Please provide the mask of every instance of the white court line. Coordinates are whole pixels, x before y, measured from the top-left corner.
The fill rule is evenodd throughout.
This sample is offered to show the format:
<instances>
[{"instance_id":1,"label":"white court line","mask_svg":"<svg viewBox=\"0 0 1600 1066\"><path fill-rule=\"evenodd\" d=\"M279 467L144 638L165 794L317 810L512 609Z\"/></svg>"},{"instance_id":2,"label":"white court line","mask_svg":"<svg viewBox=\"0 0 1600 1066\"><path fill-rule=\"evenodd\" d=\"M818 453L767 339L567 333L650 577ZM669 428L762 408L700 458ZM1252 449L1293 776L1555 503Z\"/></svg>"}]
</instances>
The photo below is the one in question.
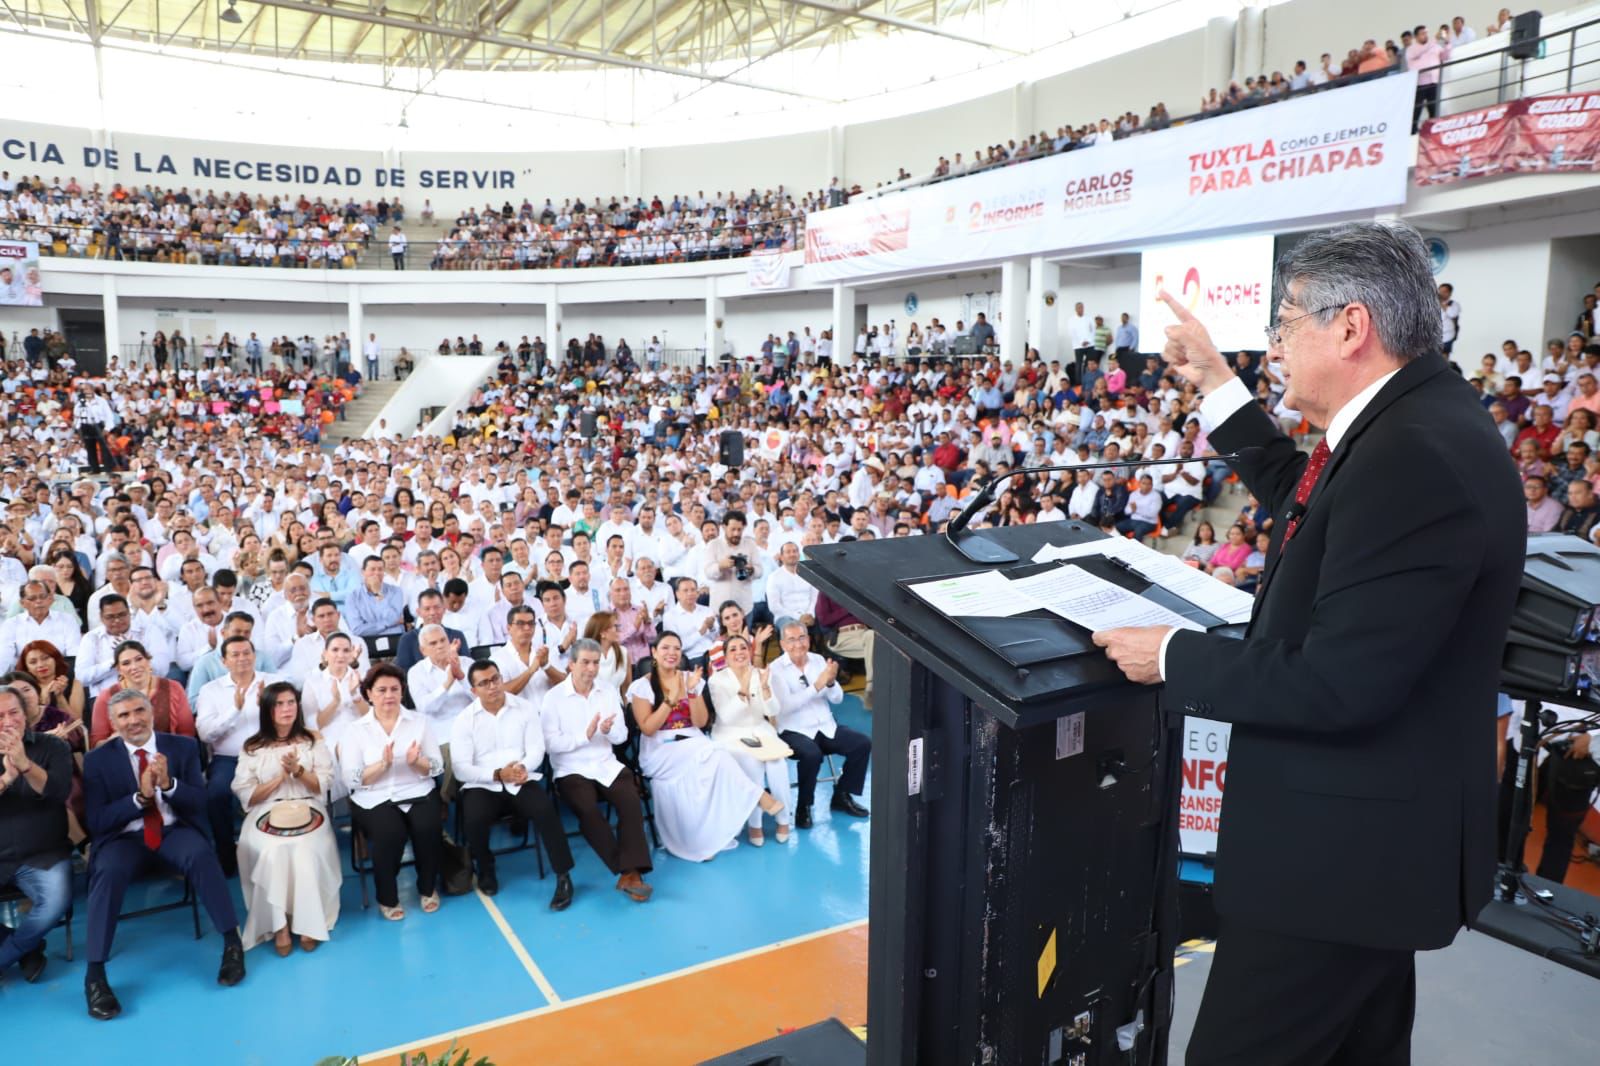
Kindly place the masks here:
<instances>
[{"instance_id":1,"label":"white court line","mask_svg":"<svg viewBox=\"0 0 1600 1066\"><path fill-rule=\"evenodd\" d=\"M489 897L480 890L474 893L486 909L497 927L526 971L544 996L549 1004L560 1004L562 1000L514 932L498 907Z\"/></svg>"},{"instance_id":2,"label":"white court line","mask_svg":"<svg viewBox=\"0 0 1600 1066\"><path fill-rule=\"evenodd\" d=\"M462 1037L663 983L726 964L739 961L867 925L868 919L863 918L703 962L664 974L511 1015L437 1034L359 1056L358 1063L378 1063L420 1046L457 1040Z\"/></svg>"}]
</instances>

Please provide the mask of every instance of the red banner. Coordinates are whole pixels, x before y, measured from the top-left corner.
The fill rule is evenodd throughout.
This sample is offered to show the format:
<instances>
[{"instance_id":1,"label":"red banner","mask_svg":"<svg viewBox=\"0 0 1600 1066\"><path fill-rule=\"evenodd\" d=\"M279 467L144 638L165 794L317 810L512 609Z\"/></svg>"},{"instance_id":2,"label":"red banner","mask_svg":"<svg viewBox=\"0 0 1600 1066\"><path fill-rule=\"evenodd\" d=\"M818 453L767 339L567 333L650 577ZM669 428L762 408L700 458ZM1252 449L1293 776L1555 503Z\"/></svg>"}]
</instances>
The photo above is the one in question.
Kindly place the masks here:
<instances>
[{"instance_id":1,"label":"red banner","mask_svg":"<svg viewBox=\"0 0 1600 1066\"><path fill-rule=\"evenodd\" d=\"M1600 172L1600 94L1579 93L1526 99L1427 121L1421 129L1414 181L1417 186L1431 186L1484 177L1533 173Z\"/></svg>"}]
</instances>

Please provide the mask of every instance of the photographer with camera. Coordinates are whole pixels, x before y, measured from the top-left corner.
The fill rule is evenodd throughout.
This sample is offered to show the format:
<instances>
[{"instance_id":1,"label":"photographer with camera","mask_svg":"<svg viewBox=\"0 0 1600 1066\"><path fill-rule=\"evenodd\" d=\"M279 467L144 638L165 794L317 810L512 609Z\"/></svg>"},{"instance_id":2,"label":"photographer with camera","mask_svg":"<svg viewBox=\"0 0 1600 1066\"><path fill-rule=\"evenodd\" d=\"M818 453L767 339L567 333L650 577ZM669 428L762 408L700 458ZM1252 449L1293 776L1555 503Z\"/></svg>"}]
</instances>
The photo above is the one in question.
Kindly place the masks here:
<instances>
[{"instance_id":1,"label":"photographer with camera","mask_svg":"<svg viewBox=\"0 0 1600 1066\"><path fill-rule=\"evenodd\" d=\"M742 511L730 510L723 516L722 535L705 546L705 556L708 560L703 576L710 585L710 602L714 604L736 603L748 617L753 608L755 579L765 572L762 554L754 544L743 539L747 518Z\"/></svg>"},{"instance_id":2,"label":"photographer with camera","mask_svg":"<svg viewBox=\"0 0 1600 1066\"><path fill-rule=\"evenodd\" d=\"M1549 755L1540 769L1541 791L1546 810L1546 835L1536 876L1560 883L1564 881L1572 858L1577 833L1600 785L1600 746L1593 746L1588 731L1561 737L1545 745Z\"/></svg>"}]
</instances>

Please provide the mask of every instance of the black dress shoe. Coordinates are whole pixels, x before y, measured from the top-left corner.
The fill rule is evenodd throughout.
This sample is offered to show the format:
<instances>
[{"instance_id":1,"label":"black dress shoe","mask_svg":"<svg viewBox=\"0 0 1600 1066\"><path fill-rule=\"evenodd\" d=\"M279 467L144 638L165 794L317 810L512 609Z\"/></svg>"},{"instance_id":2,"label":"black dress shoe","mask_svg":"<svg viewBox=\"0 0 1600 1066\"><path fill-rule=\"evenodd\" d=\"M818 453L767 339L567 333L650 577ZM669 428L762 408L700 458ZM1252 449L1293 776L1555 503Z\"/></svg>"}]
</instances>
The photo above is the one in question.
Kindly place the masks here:
<instances>
[{"instance_id":1,"label":"black dress shoe","mask_svg":"<svg viewBox=\"0 0 1600 1066\"><path fill-rule=\"evenodd\" d=\"M794 823L797 829L809 829L813 827L813 821L810 805L804 805L797 808L795 812Z\"/></svg>"},{"instance_id":2,"label":"black dress shoe","mask_svg":"<svg viewBox=\"0 0 1600 1066\"><path fill-rule=\"evenodd\" d=\"M498 882L497 875L494 871L480 872L477 879L477 888L485 897L494 897L498 892Z\"/></svg>"},{"instance_id":3,"label":"black dress shoe","mask_svg":"<svg viewBox=\"0 0 1600 1066\"><path fill-rule=\"evenodd\" d=\"M46 967L46 954L42 944L20 958L18 962L20 971L25 981L31 984L38 982Z\"/></svg>"},{"instance_id":4,"label":"black dress shoe","mask_svg":"<svg viewBox=\"0 0 1600 1066\"><path fill-rule=\"evenodd\" d=\"M868 817L869 811L854 800L848 793L836 792L830 803L830 810L857 817Z\"/></svg>"},{"instance_id":5,"label":"black dress shoe","mask_svg":"<svg viewBox=\"0 0 1600 1066\"><path fill-rule=\"evenodd\" d=\"M558 876L556 888L549 906L552 911L563 911L569 906L573 898L574 890L573 884L569 874L561 872Z\"/></svg>"},{"instance_id":6,"label":"black dress shoe","mask_svg":"<svg viewBox=\"0 0 1600 1066\"><path fill-rule=\"evenodd\" d=\"M229 987L235 986L243 980L246 974L244 950L242 945L228 945L224 950L221 964L218 975L218 984Z\"/></svg>"},{"instance_id":7,"label":"black dress shoe","mask_svg":"<svg viewBox=\"0 0 1600 1066\"><path fill-rule=\"evenodd\" d=\"M85 990L89 1016L99 1020L109 1020L117 1017L121 1012L121 1006L108 982L102 979L86 979Z\"/></svg>"}]
</instances>

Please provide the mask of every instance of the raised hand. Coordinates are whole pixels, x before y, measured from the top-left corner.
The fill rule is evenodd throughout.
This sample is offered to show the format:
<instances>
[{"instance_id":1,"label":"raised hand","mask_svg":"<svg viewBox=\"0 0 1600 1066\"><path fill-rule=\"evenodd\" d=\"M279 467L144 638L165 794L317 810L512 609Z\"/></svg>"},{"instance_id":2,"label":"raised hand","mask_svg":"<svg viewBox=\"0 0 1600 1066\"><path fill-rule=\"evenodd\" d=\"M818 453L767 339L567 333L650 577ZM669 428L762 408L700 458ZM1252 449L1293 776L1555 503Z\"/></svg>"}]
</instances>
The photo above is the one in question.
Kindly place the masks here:
<instances>
[{"instance_id":1,"label":"raised hand","mask_svg":"<svg viewBox=\"0 0 1600 1066\"><path fill-rule=\"evenodd\" d=\"M386 769L392 766L394 758L394 742L391 741L385 745L382 756L382 764Z\"/></svg>"},{"instance_id":2,"label":"raised hand","mask_svg":"<svg viewBox=\"0 0 1600 1066\"><path fill-rule=\"evenodd\" d=\"M172 787L169 764L165 755L157 753L150 762L150 766L153 776L153 781L157 789L164 791Z\"/></svg>"},{"instance_id":3,"label":"raised hand","mask_svg":"<svg viewBox=\"0 0 1600 1066\"><path fill-rule=\"evenodd\" d=\"M599 722L599 731L608 735L616 721L616 713L611 714Z\"/></svg>"},{"instance_id":4,"label":"raised hand","mask_svg":"<svg viewBox=\"0 0 1600 1066\"><path fill-rule=\"evenodd\" d=\"M686 691L691 691L700 684L703 678L703 670L701 666L697 665L693 670L689 671L687 676Z\"/></svg>"},{"instance_id":5,"label":"raised hand","mask_svg":"<svg viewBox=\"0 0 1600 1066\"><path fill-rule=\"evenodd\" d=\"M424 754L419 741L413 741L407 749L406 762L420 773L426 773L425 768L418 768L419 761L424 761Z\"/></svg>"},{"instance_id":6,"label":"raised hand","mask_svg":"<svg viewBox=\"0 0 1600 1066\"><path fill-rule=\"evenodd\" d=\"M1164 360L1181 376L1208 394L1235 377L1226 360L1217 349L1206 328L1183 304L1164 289L1158 294L1177 319L1177 324L1164 327L1167 341L1163 351Z\"/></svg>"},{"instance_id":7,"label":"raised hand","mask_svg":"<svg viewBox=\"0 0 1600 1066\"><path fill-rule=\"evenodd\" d=\"M773 626L769 624L764 624L757 629L755 636L755 643L759 644L768 641L773 634Z\"/></svg>"},{"instance_id":8,"label":"raised hand","mask_svg":"<svg viewBox=\"0 0 1600 1066\"><path fill-rule=\"evenodd\" d=\"M598 712L593 717L587 728L586 734L586 738L592 740L600 726L600 716Z\"/></svg>"}]
</instances>

